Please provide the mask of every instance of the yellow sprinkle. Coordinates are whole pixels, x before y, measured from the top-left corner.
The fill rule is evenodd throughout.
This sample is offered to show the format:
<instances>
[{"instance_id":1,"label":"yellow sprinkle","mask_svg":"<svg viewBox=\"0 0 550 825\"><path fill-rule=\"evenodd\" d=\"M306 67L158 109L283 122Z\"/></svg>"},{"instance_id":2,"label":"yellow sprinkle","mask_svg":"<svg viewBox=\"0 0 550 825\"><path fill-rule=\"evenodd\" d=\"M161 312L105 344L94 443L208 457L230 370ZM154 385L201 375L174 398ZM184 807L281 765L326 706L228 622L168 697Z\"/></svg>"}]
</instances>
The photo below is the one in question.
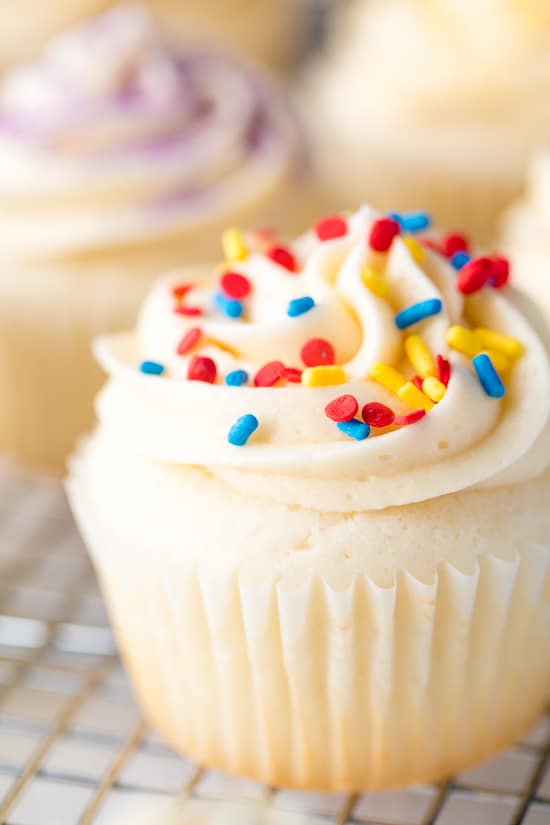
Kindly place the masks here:
<instances>
[{"instance_id":1,"label":"yellow sprinkle","mask_svg":"<svg viewBox=\"0 0 550 825\"><path fill-rule=\"evenodd\" d=\"M411 382L406 382L399 390L397 394L412 410L423 409L428 413L434 406L432 401Z\"/></svg>"},{"instance_id":2,"label":"yellow sprinkle","mask_svg":"<svg viewBox=\"0 0 550 825\"><path fill-rule=\"evenodd\" d=\"M389 294L389 285L385 279L371 267L365 267L361 273L361 277L364 285L373 293L381 297L386 298Z\"/></svg>"},{"instance_id":3,"label":"yellow sprinkle","mask_svg":"<svg viewBox=\"0 0 550 825\"><path fill-rule=\"evenodd\" d=\"M511 360L500 351L492 349L482 350L482 353L487 355L491 360L494 367L499 374L503 374L509 371L511 364Z\"/></svg>"},{"instance_id":4,"label":"yellow sprinkle","mask_svg":"<svg viewBox=\"0 0 550 825\"><path fill-rule=\"evenodd\" d=\"M429 349L421 337L417 335L411 335L405 339L405 350L410 361L416 372L423 378L436 375L436 369L434 360Z\"/></svg>"},{"instance_id":5,"label":"yellow sprinkle","mask_svg":"<svg viewBox=\"0 0 550 825\"><path fill-rule=\"evenodd\" d=\"M316 387L338 385L346 382L346 374L341 366L330 365L328 366L318 366L305 369L302 374L302 384L309 387Z\"/></svg>"},{"instance_id":6,"label":"yellow sprinkle","mask_svg":"<svg viewBox=\"0 0 550 825\"><path fill-rule=\"evenodd\" d=\"M433 376L429 376L422 382L422 390L429 399L435 403L438 403L445 395L447 388L439 379Z\"/></svg>"},{"instance_id":7,"label":"yellow sprinkle","mask_svg":"<svg viewBox=\"0 0 550 825\"><path fill-rule=\"evenodd\" d=\"M223 252L229 262L241 261L246 259L248 255L248 250L243 233L237 229L230 228L223 231L221 240Z\"/></svg>"},{"instance_id":8,"label":"yellow sprinkle","mask_svg":"<svg viewBox=\"0 0 550 825\"><path fill-rule=\"evenodd\" d=\"M474 332L463 327L454 325L450 327L447 333L447 341L451 347L468 356L473 357L479 353L483 347L482 342Z\"/></svg>"},{"instance_id":9,"label":"yellow sprinkle","mask_svg":"<svg viewBox=\"0 0 550 825\"><path fill-rule=\"evenodd\" d=\"M413 237L409 235L406 235L402 237L405 244L406 244L413 259L417 264L422 264L425 259L425 250L419 242Z\"/></svg>"},{"instance_id":10,"label":"yellow sprinkle","mask_svg":"<svg viewBox=\"0 0 550 825\"><path fill-rule=\"evenodd\" d=\"M392 367L381 363L377 363L372 367L370 375L374 380L385 387L392 392L397 394L400 389L407 383L405 377Z\"/></svg>"},{"instance_id":11,"label":"yellow sprinkle","mask_svg":"<svg viewBox=\"0 0 550 825\"><path fill-rule=\"evenodd\" d=\"M524 352L524 348L521 342L513 338L487 328L479 328L474 331L480 340L483 347L489 349L498 351L511 358L520 357Z\"/></svg>"}]
</instances>

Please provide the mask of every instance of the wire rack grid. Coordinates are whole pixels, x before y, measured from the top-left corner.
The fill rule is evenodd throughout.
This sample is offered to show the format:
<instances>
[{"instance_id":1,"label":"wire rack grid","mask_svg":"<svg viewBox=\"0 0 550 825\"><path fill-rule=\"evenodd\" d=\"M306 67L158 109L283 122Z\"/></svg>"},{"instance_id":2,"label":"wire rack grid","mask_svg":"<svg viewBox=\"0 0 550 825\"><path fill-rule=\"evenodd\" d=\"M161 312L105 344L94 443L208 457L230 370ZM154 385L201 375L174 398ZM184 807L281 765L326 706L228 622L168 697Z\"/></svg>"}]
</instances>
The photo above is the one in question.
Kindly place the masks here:
<instances>
[{"instance_id":1,"label":"wire rack grid","mask_svg":"<svg viewBox=\"0 0 550 825\"><path fill-rule=\"evenodd\" d=\"M439 786L422 786L395 792L352 796L304 793L269 788L208 771L175 756L142 721L120 664L96 582L65 503L62 489L53 482L29 478L0 467L0 825L181 825L189 823L266 823L278 825L550 825L550 716L515 749L490 763Z\"/></svg>"}]
</instances>

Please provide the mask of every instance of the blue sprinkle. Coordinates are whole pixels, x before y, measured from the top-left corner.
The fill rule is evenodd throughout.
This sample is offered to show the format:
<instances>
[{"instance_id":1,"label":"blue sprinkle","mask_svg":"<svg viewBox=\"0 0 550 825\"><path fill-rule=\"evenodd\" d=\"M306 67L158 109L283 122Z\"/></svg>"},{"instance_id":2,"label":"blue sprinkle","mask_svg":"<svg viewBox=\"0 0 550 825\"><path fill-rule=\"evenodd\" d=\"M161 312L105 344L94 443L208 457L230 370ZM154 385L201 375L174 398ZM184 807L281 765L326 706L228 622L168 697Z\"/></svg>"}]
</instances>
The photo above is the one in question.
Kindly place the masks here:
<instances>
[{"instance_id":1,"label":"blue sprinkle","mask_svg":"<svg viewBox=\"0 0 550 825\"><path fill-rule=\"evenodd\" d=\"M238 419L231 428L228 435L228 442L235 446L245 446L248 440L254 432L258 429L259 423L257 418L251 414L246 414Z\"/></svg>"},{"instance_id":2,"label":"blue sprinkle","mask_svg":"<svg viewBox=\"0 0 550 825\"><path fill-rule=\"evenodd\" d=\"M472 362L478 376L480 382L484 390L489 397L496 398L502 398L506 393L505 388L489 356L485 354L479 354L473 358Z\"/></svg>"},{"instance_id":3,"label":"blue sprinkle","mask_svg":"<svg viewBox=\"0 0 550 825\"><path fill-rule=\"evenodd\" d=\"M370 428L368 424L362 422L357 419L353 419L343 422L338 422L337 425L338 429L347 436L356 440L359 441L365 440L370 435Z\"/></svg>"},{"instance_id":4,"label":"blue sprinkle","mask_svg":"<svg viewBox=\"0 0 550 825\"><path fill-rule=\"evenodd\" d=\"M452 266L458 271L462 269L471 259L471 255L470 255L464 251L456 251L452 256L450 260Z\"/></svg>"},{"instance_id":5,"label":"blue sprinkle","mask_svg":"<svg viewBox=\"0 0 550 825\"><path fill-rule=\"evenodd\" d=\"M420 211L414 211L400 215L400 224L405 232L414 233L423 231L429 228L431 224L431 218L426 212Z\"/></svg>"},{"instance_id":6,"label":"blue sprinkle","mask_svg":"<svg viewBox=\"0 0 550 825\"><path fill-rule=\"evenodd\" d=\"M287 312L288 316L293 317L299 316L311 310L315 305L314 299L309 296L305 296L300 298L289 301Z\"/></svg>"},{"instance_id":7,"label":"blue sprinkle","mask_svg":"<svg viewBox=\"0 0 550 825\"><path fill-rule=\"evenodd\" d=\"M140 365L140 371L145 374L159 376L163 374L166 368L161 364L157 362L144 360Z\"/></svg>"},{"instance_id":8,"label":"blue sprinkle","mask_svg":"<svg viewBox=\"0 0 550 825\"><path fill-rule=\"evenodd\" d=\"M242 386L248 382L249 376L245 370L239 369L231 372L226 375L225 380L226 385L231 386L238 387Z\"/></svg>"},{"instance_id":9,"label":"blue sprinkle","mask_svg":"<svg viewBox=\"0 0 550 825\"><path fill-rule=\"evenodd\" d=\"M404 219L402 215L400 213L392 211L388 213L388 217L397 222L401 228L402 229L404 229Z\"/></svg>"},{"instance_id":10,"label":"blue sprinkle","mask_svg":"<svg viewBox=\"0 0 550 825\"><path fill-rule=\"evenodd\" d=\"M241 317L243 313L243 304L239 301L234 299L230 299L218 291L214 296L215 307L229 317L236 319Z\"/></svg>"},{"instance_id":11,"label":"blue sprinkle","mask_svg":"<svg viewBox=\"0 0 550 825\"><path fill-rule=\"evenodd\" d=\"M395 317L395 324L401 330L405 329L427 318L438 314L442 311L443 305L441 299L429 299L410 306L399 313Z\"/></svg>"}]
</instances>

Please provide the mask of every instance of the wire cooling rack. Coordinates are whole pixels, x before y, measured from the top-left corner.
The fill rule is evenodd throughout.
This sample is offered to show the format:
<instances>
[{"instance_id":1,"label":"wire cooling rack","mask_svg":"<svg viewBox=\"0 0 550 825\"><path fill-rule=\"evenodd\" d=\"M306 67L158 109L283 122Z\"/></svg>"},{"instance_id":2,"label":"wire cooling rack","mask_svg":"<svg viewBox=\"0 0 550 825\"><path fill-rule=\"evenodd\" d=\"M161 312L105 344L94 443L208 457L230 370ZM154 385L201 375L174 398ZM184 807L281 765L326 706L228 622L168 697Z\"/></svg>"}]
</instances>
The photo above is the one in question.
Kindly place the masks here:
<instances>
[{"instance_id":1,"label":"wire cooling rack","mask_svg":"<svg viewBox=\"0 0 550 825\"><path fill-rule=\"evenodd\" d=\"M550 825L550 716L515 749L491 763L440 786L424 786L396 792L353 796L298 793L228 778L176 757L142 722L119 662L98 587L58 486L46 480L31 480L0 466L0 825L178 825L215 823L219 825L343 825L347 823L375 825Z\"/></svg>"}]
</instances>

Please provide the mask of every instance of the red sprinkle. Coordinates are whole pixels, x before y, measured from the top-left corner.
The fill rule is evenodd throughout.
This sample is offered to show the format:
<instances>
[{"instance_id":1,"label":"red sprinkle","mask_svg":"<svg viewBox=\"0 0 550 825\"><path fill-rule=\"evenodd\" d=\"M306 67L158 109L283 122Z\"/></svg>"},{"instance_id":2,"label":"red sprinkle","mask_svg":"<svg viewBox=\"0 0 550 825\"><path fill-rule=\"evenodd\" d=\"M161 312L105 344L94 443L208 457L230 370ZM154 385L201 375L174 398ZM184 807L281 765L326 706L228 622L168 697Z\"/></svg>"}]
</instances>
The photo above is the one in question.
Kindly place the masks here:
<instances>
[{"instance_id":1,"label":"red sprinkle","mask_svg":"<svg viewBox=\"0 0 550 825\"><path fill-rule=\"evenodd\" d=\"M193 288L194 284L190 283L182 283L176 285L172 287L172 296L178 299L181 299Z\"/></svg>"},{"instance_id":2,"label":"red sprinkle","mask_svg":"<svg viewBox=\"0 0 550 825\"><path fill-rule=\"evenodd\" d=\"M274 230L267 228L258 228L250 231L248 234L252 243L264 248L274 243L276 239L276 234Z\"/></svg>"},{"instance_id":3,"label":"red sprinkle","mask_svg":"<svg viewBox=\"0 0 550 825\"><path fill-rule=\"evenodd\" d=\"M420 420L425 417L426 413L425 409L419 409L401 416L396 416L394 420L394 424L398 426L405 426L416 423Z\"/></svg>"},{"instance_id":4,"label":"red sprinkle","mask_svg":"<svg viewBox=\"0 0 550 825\"><path fill-rule=\"evenodd\" d=\"M301 353L302 360L307 367L333 365L335 362L335 354L334 349L330 342L321 338L314 338L307 341L302 348Z\"/></svg>"},{"instance_id":5,"label":"red sprinkle","mask_svg":"<svg viewBox=\"0 0 550 825\"><path fill-rule=\"evenodd\" d=\"M225 272L220 279L220 286L223 293L228 297L234 299L241 299L249 295L251 288L251 282L243 275L236 272Z\"/></svg>"},{"instance_id":6,"label":"red sprinkle","mask_svg":"<svg viewBox=\"0 0 550 825\"><path fill-rule=\"evenodd\" d=\"M198 307L181 305L174 308L174 313L186 316L199 316L203 314L203 310Z\"/></svg>"},{"instance_id":7,"label":"red sprinkle","mask_svg":"<svg viewBox=\"0 0 550 825\"><path fill-rule=\"evenodd\" d=\"M298 263L296 258L290 250L283 246L277 245L269 248L266 252L266 256L276 263L290 272L294 273L298 271Z\"/></svg>"},{"instance_id":8,"label":"red sprinkle","mask_svg":"<svg viewBox=\"0 0 550 825\"><path fill-rule=\"evenodd\" d=\"M325 412L326 416L335 422L345 422L350 420L356 416L359 407L357 399L354 396L347 394L338 397L325 406Z\"/></svg>"},{"instance_id":9,"label":"red sprinkle","mask_svg":"<svg viewBox=\"0 0 550 825\"><path fill-rule=\"evenodd\" d=\"M203 356L194 356L191 360L189 364L187 376L189 380L205 382L211 384L215 382L217 374L216 364L211 358Z\"/></svg>"},{"instance_id":10,"label":"red sprinkle","mask_svg":"<svg viewBox=\"0 0 550 825\"><path fill-rule=\"evenodd\" d=\"M202 331L199 327L195 327L188 330L188 331L180 341L177 347L177 355L184 355L190 351L198 342L202 335Z\"/></svg>"},{"instance_id":11,"label":"red sprinkle","mask_svg":"<svg viewBox=\"0 0 550 825\"><path fill-rule=\"evenodd\" d=\"M421 377L422 376L416 375L411 379L412 383L419 389L422 390L422 387L423 381Z\"/></svg>"},{"instance_id":12,"label":"red sprinkle","mask_svg":"<svg viewBox=\"0 0 550 825\"><path fill-rule=\"evenodd\" d=\"M491 258L492 264L492 270L489 284L495 288L502 288L508 284L510 279L510 263L508 259L502 256L496 255Z\"/></svg>"},{"instance_id":13,"label":"red sprinkle","mask_svg":"<svg viewBox=\"0 0 550 825\"><path fill-rule=\"evenodd\" d=\"M460 251L469 252L469 240L464 236L457 233L451 233L443 237L441 244L441 248L444 254L447 258L451 258L455 253Z\"/></svg>"},{"instance_id":14,"label":"red sprinkle","mask_svg":"<svg viewBox=\"0 0 550 825\"><path fill-rule=\"evenodd\" d=\"M267 363L260 368L254 379L254 383L256 387L272 387L280 380L285 377L285 365L280 361L273 361Z\"/></svg>"},{"instance_id":15,"label":"red sprinkle","mask_svg":"<svg viewBox=\"0 0 550 825\"><path fill-rule=\"evenodd\" d=\"M370 232L368 241L370 248L377 252L384 253L389 250L395 237L399 235L400 231L400 227L397 221L389 217L385 217L376 220L373 224Z\"/></svg>"},{"instance_id":16,"label":"red sprinkle","mask_svg":"<svg viewBox=\"0 0 550 825\"><path fill-rule=\"evenodd\" d=\"M302 371L301 369L289 367L285 367L283 373L283 378L290 383L301 383Z\"/></svg>"},{"instance_id":17,"label":"red sprinkle","mask_svg":"<svg viewBox=\"0 0 550 825\"><path fill-rule=\"evenodd\" d=\"M326 241L347 235L348 230L348 226L346 221L341 216L335 215L333 216L329 216L321 219L314 225L314 229L318 237L321 241Z\"/></svg>"},{"instance_id":18,"label":"red sprinkle","mask_svg":"<svg viewBox=\"0 0 550 825\"><path fill-rule=\"evenodd\" d=\"M438 242L433 240L429 238L420 238L420 243L425 247L431 250L436 252L441 255L445 255L443 248Z\"/></svg>"},{"instance_id":19,"label":"red sprinkle","mask_svg":"<svg viewBox=\"0 0 550 825\"><path fill-rule=\"evenodd\" d=\"M371 426L377 428L383 428L389 426L394 423L395 417L394 411L384 404L377 402L371 402L364 405L362 411L362 416L364 421Z\"/></svg>"},{"instance_id":20,"label":"red sprinkle","mask_svg":"<svg viewBox=\"0 0 550 825\"><path fill-rule=\"evenodd\" d=\"M449 361L445 358L442 355L438 354L435 359L437 375L438 379L447 387L450 379L451 371L451 366Z\"/></svg>"},{"instance_id":21,"label":"red sprinkle","mask_svg":"<svg viewBox=\"0 0 550 825\"><path fill-rule=\"evenodd\" d=\"M493 263L490 258L483 257L479 257L471 260L459 271L457 281L457 289L465 295L469 295L479 291L487 284L493 273Z\"/></svg>"}]
</instances>

